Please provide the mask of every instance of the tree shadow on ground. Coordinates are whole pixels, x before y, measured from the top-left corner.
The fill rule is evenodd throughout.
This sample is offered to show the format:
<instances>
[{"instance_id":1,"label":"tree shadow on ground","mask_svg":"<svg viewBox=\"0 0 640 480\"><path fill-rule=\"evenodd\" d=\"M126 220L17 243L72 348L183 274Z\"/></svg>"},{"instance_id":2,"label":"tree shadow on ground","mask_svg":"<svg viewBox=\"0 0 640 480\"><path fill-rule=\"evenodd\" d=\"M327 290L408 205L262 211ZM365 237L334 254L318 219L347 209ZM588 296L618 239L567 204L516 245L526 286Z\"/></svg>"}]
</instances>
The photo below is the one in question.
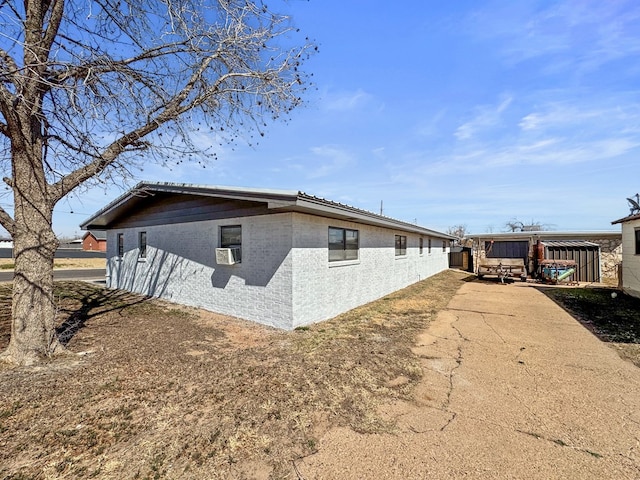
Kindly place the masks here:
<instances>
[{"instance_id":1,"label":"tree shadow on ground","mask_svg":"<svg viewBox=\"0 0 640 480\"><path fill-rule=\"evenodd\" d=\"M65 320L55 329L61 344L66 346L91 318L114 311L121 311L132 306L146 302L149 298L118 290L110 290L103 288L98 288L89 284L81 286L72 282L56 282L56 298L59 312Z\"/></svg>"},{"instance_id":2,"label":"tree shadow on ground","mask_svg":"<svg viewBox=\"0 0 640 480\"><path fill-rule=\"evenodd\" d=\"M535 287L564 309L603 341L608 342L630 344L640 344L640 299L625 294L612 288L600 287L574 288L543 286Z\"/></svg>"}]
</instances>

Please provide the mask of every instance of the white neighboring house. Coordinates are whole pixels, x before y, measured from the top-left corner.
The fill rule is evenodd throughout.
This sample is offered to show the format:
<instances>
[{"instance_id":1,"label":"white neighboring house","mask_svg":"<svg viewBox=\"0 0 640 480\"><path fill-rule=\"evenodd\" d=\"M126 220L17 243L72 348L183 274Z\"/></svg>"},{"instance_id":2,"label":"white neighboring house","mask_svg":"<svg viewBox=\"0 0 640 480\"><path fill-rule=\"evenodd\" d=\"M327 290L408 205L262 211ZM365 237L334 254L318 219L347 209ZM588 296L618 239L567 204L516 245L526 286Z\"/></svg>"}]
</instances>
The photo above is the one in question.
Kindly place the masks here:
<instances>
[{"instance_id":1,"label":"white neighboring house","mask_svg":"<svg viewBox=\"0 0 640 480\"><path fill-rule=\"evenodd\" d=\"M300 192L168 183L149 183L143 182L109 204L82 224L82 229L107 230L107 286L139 293L246 319L286 330L324 320L388 294L447 269L449 248L453 236Z\"/></svg>"},{"instance_id":2,"label":"white neighboring house","mask_svg":"<svg viewBox=\"0 0 640 480\"><path fill-rule=\"evenodd\" d=\"M622 289L627 293L636 297L640 298L640 213L635 213L628 216L612 222L612 224L621 224L622 232Z\"/></svg>"}]
</instances>

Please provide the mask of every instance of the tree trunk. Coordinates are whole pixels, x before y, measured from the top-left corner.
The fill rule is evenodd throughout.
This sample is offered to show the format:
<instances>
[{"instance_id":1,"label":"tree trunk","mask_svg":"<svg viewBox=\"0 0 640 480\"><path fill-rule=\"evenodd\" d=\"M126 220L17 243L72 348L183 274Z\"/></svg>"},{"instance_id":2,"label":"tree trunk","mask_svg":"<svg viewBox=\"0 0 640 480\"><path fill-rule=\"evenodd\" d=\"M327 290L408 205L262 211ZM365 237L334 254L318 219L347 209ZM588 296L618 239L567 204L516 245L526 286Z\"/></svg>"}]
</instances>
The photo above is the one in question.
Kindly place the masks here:
<instances>
[{"instance_id":1,"label":"tree trunk","mask_svg":"<svg viewBox=\"0 0 640 480\"><path fill-rule=\"evenodd\" d=\"M40 189L34 181L31 187L32 191L23 197L18 189L14 189L15 201L15 231L14 235L15 273L13 286L11 339L8 348L0 357L11 363L26 365L33 364L44 358L64 350L57 337L55 329L55 315L56 311L53 290L53 260L56 249L59 243L52 229L52 210L43 194L33 194L33 189Z\"/></svg>"}]
</instances>

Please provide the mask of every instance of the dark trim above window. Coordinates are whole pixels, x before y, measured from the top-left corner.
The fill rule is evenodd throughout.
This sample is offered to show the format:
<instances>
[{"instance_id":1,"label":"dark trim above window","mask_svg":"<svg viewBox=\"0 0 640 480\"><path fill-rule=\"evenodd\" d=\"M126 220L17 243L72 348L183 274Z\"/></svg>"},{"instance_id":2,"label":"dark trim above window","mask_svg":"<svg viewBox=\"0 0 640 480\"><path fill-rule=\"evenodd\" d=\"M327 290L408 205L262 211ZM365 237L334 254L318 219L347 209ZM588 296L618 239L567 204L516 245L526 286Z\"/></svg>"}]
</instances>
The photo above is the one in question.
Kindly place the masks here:
<instances>
[{"instance_id":1,"label":"dark trim above window","mask_svg":"<svg viewBox=\"0 0 640 480\"><path fill-rule=\"evenodd\" d=\"M359 257L359 231L357 230L334 227L329 227L328 232L328 254L329 262L343 261L348 260L357 260Z\"/></svg>"},{"instance_id":2,"label":"dark trim above window","mask_svg":"<svg viewBox=\"0 0 640 480\"><path fill-rule=\"evenodd\" d=\"M398 256L403 256L407 254L407 236L405 235L395 235L395 255Z\"/></svg>"}]
</instances>

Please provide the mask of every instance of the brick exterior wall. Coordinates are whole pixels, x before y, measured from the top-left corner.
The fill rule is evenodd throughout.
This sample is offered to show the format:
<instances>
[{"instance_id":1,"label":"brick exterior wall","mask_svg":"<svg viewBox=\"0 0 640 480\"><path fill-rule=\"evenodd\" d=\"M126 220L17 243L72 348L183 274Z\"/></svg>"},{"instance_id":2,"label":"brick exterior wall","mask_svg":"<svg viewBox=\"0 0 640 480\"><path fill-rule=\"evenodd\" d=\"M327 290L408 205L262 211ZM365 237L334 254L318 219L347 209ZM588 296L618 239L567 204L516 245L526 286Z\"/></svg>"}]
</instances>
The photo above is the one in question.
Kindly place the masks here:
<instances>
[{"instance_id":1,"label":"brick exterior wall","mask_svg":"<svg viewBox=\"0 0 640 480\"><path fill-rule=\"evenodd\" d=\"M448 241L443 252L442 239L432 239L431 254L428 253L428 238L424 237L423 255L419 254L419 235L404 232L313 216L296 214L294 225L294 278L293 287L294 327L332 318L338 314L374 300L426 278L448 268ZM329 226L359 230L359 257L358 261L328 262L327 238ZM407 256L395 256L395 234L407 236Z\"/></svg>"},{"instance_id":2,"label":"brick exterior wall","mask_svg":"<svg viewBox=\"0 0 640 480\"><path fill-rule=\"evenodd\" d=\"M448 268L448 247L443 251L441 239L433 239L432 254L428 254L428 239L424 238L424 254L418 254L418 235L298 213L277 214L115 230L108 231L107 266L107 287L127 290L229 315L284 329L289 329L327 319L404 287ZM358 229L360 233L359 261L334 264L328 261L328 226ZM231 266L216 265L215 248L219 246L219 228L223 225L242 225L242 263ZM395 258L394 239L395 233L407 235L407 256ZM141 230L147 233L147 259L138 259L138 234ZM124 256L120 259L117 255L117 233L124 234Z\"/></svg>"},{"instance_id":3,"label":"brick exterior wall","mask_svg":"<svg viewBox=\"0 0 640 480\"><path fill-rule=\"evenodd\" d=\"M82 241L82 249L86 251L99 251L106 252L106 240L101 240L97 239L93 234L89 233Z\"/></svg>"}]
</instances>

